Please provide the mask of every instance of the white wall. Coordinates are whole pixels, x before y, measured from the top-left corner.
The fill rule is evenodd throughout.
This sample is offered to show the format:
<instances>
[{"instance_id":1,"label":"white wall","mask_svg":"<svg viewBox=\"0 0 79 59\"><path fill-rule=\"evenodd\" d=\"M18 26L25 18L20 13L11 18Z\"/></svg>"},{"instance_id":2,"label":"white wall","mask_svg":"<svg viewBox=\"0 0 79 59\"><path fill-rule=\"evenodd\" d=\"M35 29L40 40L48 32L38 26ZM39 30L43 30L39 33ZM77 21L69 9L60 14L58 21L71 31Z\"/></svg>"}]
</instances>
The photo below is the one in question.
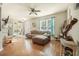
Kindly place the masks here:
<instances>
[{"instance_id":1,"label":"white wall","mask_svg":"<svg viewBox=\"0 0 79 59\"><path fill-rule=\"evenodd\" d=\"M63 21L67 19L67 12L66 11L62 11L62 12L57 13L45 16L37 18L31 19L31 22L36 24L36 29L39 30L40 23L39 25L39 20L48 19L50 19L53 15L55 18L55 35L59 35L61 24L62 26Z\"/></svg>"},{"instance_id":2,"label":"white wall","mask_svg":"<svg viewBox=\"0 0 79 59\"><path fill-rule=\"evenodd\" d=\"M67 8L70 9L70 16L71 14L73 18L74 17L78 19L79 19L79 7L77 10L76 8L76 4L74 4L76 3L72 4Z\"/></svg>"}]
</instances>

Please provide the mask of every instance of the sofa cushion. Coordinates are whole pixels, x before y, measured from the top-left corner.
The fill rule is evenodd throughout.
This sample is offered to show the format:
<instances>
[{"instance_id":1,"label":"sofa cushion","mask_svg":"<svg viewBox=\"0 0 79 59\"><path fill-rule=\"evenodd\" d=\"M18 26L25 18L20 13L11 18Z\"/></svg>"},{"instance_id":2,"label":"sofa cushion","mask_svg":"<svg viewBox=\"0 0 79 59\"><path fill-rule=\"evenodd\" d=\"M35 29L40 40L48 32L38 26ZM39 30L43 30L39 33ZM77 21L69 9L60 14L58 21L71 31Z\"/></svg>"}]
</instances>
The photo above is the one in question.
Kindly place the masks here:
<instances>
[{"instance_id":1,"label":"sofa cushion","mask_svg":"<svg viewBox=\"0 0 79 59\"><path fill-rule=\"evenodd\" d=\"M26 37L31 39L33 37L37 35L43 35L49 37L50 36L50 32L48 31L44 31L32 30L31 32L26 34Z\"/></svg>"},{"instance_id":2,"label":"sofa cushion","mask_svg":"<svg viewBox=\"0 0 79 59\"><path fill-rule=\"evenodd\" d=\"M37 35L32 38L37 38L44 39L49 38L43 35Z\"/></svg>"},{"instance_id":3,"label":"sofa cushion","mask_svg":"<svg viewBox=\"0 0 79 59\"><path fill-rule=\"evenodd\" d=\"M45 33L50 34L50 32L48 31L41 31L37 30L33 30L32 29L31 34L40 34L41 35Z\"/></svg>"}]
</instances>

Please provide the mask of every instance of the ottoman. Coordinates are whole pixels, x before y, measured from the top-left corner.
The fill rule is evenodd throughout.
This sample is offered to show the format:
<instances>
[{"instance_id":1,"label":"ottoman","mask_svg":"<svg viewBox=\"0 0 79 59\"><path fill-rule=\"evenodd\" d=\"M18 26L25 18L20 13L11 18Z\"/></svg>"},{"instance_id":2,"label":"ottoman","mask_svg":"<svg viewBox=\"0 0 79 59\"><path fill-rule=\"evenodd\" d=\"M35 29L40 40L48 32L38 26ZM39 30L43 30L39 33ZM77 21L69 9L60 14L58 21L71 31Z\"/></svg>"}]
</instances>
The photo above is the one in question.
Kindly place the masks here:
<instances>
[{"instance_id":1,"label":"ottoman","mask_svg":"<svg viewBox=\"0 0 79 59\"><path fill-rule=\"evenodd\" d=\"M40 45L44 45L48 43L50 40L47 36L41 35L37 35L32 38L32 42Z\"/></svg>"}]
</instances>

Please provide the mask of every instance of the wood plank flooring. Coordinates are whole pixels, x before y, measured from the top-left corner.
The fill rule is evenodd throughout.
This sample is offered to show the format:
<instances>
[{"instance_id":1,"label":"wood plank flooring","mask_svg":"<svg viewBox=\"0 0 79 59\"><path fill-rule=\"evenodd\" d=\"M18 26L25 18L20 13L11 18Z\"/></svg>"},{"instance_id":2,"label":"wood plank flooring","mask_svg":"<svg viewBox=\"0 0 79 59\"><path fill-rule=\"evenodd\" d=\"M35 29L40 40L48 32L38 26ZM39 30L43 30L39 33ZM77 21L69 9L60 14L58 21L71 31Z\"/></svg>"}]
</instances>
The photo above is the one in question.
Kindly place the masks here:
<instances>
[{"instance_id":1,"label":"wood plank flooring","mask_svg":"<svg viewBox=\"0 0 79 59\"><path fill-rule=\"evenodd\" d=\"M35 44L32 43L32 39L26 39L22 40L24 39L19 39L17 42L8 44L8 45L4 47L4 48L0 53L1 56L60 56L62 52L62 51L61 47L62 48L61 44L59 40L53 40L49 42L49 43L44 46L42 46Z\"/></svg>"}]
</instances>

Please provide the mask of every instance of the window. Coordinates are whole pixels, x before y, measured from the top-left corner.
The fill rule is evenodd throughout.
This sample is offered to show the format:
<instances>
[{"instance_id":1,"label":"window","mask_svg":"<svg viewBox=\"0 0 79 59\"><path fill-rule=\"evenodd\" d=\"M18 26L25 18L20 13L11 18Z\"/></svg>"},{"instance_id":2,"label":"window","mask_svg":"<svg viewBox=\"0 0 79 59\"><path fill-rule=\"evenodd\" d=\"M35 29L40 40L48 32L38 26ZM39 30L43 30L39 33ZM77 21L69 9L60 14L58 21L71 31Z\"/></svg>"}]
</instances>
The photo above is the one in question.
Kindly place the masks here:
<instances>
[{"instance_id":1,"label":"window","mask_svg":"<svg viewBox=\"0 0 79 59\"><path fill-rule=\"evenodd\" d=\"M41 20L40 23L40 30L43 31L50 31L50 19L48 20Z\"/></svg>"},{"instance_id":2,"label":"window","mask_svg":"<svg viewBox=\"0 0 79 59\"><path fill-rule=\"evenodd\" d=\"M46 20L41 20L40 23L40 30L42 31L46 31Z\"/></svg>"},{"instance_id":3,"label":"window","mask_svg":"<svg viewBox=\"0 0 79 59\"><path fill-rule=\"evenodd\" d=\"M51 19L41 20L40 21L40 30L43 31L50 31L52 36L53 34L54 36L54 17L49 18Z\"/></svg>"}]
</instances>

